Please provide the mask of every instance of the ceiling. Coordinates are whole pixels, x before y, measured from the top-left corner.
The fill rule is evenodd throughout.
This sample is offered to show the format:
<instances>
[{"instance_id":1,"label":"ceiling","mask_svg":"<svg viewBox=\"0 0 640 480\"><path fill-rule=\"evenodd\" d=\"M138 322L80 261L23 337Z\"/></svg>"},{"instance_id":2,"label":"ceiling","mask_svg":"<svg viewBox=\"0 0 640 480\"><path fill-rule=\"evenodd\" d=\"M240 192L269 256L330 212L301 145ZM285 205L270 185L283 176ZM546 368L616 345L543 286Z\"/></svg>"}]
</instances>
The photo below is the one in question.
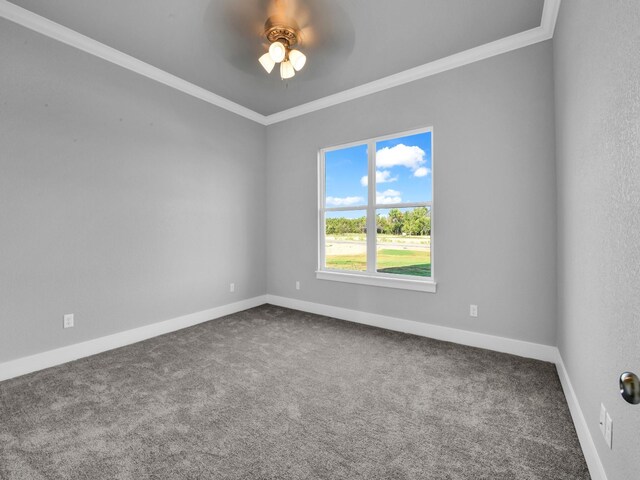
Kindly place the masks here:
<instances>
[{"instance_id":1,"label":"ceiling","mask_svg":"<svg viewBox=\"0 0 640 480\"><path fill-rule=\"evenodd\" d=\"M498 40L542 26L544 0L188 0L10 0L15 4L171 74L264 116L270 115L363 85ZM300 48L308 57L307 66L289 81L281 81L276 69L268 76L256 60L266 49L261 30L274 1L288 9L304 30Z\"/></svg>"}]
</instances>

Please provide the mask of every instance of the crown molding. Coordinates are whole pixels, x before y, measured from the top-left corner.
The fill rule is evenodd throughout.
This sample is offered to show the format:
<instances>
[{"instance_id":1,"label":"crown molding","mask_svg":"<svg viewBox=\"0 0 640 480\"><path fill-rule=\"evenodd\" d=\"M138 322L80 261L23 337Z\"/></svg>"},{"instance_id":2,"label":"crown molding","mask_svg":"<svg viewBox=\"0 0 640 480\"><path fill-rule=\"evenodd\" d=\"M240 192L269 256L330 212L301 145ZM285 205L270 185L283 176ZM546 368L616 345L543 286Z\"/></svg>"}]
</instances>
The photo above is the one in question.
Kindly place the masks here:
<instances>
[{"instance_id":1,"label":"crown molding","mask_svg":"<svg viewBox=\"0 0 640 480\"><path fill-rule=\"evenodd\" d=\"M395 74L331 95L270 115L265 118L268 125L280 122L372 94L376 93L408 83L505 53L537 43L548 39L542 27L538 27L526 31L430 62L426 64Z\"/></svg>"},{"instance_id":2,"label":"crown molding","mask_svg":"<svg viewBox=\"0 0 640 480\"><path fill-rule=\"evenodd\" d=\"M265 125L265 116L167 72L59 24L5 0L0 0L0 16L13 22L39 33L134 72L192 96L246 118Z\"/></svg>"},{"instance_id":3,"label":"crown molding","mask_svg":"<svg viewBox=\"0 0 640 480\"><path fill-rule=\"evenodd\" d=\"M545 0L542 13L541 26L547 35L547 39L553 38L554 33L557 20L559 13L560 5L562 0Z\"/></svg>"},{"instance_id":4,"label":"crown molding","mask_svg":"<svg viewBox=\"0 0 640 480\"><path fill-rule=\"evenodd\" d=\"M406 70L362 85L266 116L252 110L113 48L45 18L5 0L0 0L0 16L13 22L49 37L132 71L211 104L229 111L263 125L270 125L290 119L424 78L547 40L553 37L561 0L544 0L541 26L513 35Z\"/></svg>"},{"instance_id":5,"label":"crown molding","mask_svg":"<svg viewBox=\"0 0 640 480\"><path fill-rule=\"evenodd\" d=\"M331 95L270 115L266 116L266 124L270 125L313 112L365 96L408 83L505 53L551 39L553 35L558 14L561 0L545 0L542 15L541 26L516 34L433 61L411 69L407 70Z\"/></svg>"}]
</instances>

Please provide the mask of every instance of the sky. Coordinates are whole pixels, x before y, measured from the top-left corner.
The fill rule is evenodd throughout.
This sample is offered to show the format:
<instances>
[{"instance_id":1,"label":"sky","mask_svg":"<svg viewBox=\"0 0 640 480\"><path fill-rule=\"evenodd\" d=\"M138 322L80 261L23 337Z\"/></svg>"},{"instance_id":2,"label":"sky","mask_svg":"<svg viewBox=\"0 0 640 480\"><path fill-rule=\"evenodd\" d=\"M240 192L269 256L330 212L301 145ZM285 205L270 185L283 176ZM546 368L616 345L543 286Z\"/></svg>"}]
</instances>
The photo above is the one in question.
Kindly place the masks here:
<instances>
[{"instance_id":1,"label":"sky","mask_svg":"<svg viewBox=\"0 0 640 480\"><path fill-rule=\"evenodd\" d=\"M376 194L377 204L432 201L432 168L431 131L418 134L376 142ZM326 207L365 206L367 202L368 189L367 166L367 144L326 152L325 157ZM342 216L352 218L364 216L364 211L327 212L327 217Z\"/></svg>"}]
</instances>

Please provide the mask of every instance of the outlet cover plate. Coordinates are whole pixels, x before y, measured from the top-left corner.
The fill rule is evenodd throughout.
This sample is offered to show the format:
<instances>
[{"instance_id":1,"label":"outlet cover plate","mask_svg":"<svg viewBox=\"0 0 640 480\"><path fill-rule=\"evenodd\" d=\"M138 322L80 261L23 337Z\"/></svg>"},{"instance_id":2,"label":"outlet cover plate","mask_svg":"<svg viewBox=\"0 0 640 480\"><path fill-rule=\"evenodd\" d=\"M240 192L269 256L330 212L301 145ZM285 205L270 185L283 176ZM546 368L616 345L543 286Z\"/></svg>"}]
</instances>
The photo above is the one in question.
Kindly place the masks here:
<instances>
[{"instance_id":1,"label":"outlet cover plate","mask_svg":"<svg viewBox=\"0 0 640 480\"><path fill-rule=\"evenodd\" d=\"M74 327L74 314L65 314L63 318L63 328L70 328Z\"/></svg>"}]
</instances>

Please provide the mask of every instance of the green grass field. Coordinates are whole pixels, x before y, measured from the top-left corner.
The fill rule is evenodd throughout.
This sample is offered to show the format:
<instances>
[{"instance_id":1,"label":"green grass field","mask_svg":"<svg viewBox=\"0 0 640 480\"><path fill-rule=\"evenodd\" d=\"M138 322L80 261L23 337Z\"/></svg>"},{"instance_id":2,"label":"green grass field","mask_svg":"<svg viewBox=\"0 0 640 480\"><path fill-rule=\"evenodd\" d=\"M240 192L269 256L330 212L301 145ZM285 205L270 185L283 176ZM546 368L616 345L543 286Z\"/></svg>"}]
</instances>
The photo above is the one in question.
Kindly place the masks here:
<instances>
[{"instance_id":1,"label":"green grass field","mask_svg":"<svg viewBox=\"0 0 640 480\"><path fill-rule=\"evenodd\" d=\"M384 273L430 277L431 275L430 252L426 251L410 250L382 249L377 251L377 263L378 271ZM326 266L331 269L365 271L366 269L366 253L354 255L335 255L326 257Z\"/></svg>"},{"instance_id":2,"label":"green grass field","mask_svg":"<svg viewBox=\"0 0 640 480\"><path fill-rule=\"evenodd\" d=\"M430 244L430 236L392 235L388 234L377 234L376 238L377 244L388 243L400 243L428 245ZM350 234L327 234L325 238L327 242L336 241L351 241L366 242L366 234L356 233L352 233Z\"/></svg>"}]
</instances>

